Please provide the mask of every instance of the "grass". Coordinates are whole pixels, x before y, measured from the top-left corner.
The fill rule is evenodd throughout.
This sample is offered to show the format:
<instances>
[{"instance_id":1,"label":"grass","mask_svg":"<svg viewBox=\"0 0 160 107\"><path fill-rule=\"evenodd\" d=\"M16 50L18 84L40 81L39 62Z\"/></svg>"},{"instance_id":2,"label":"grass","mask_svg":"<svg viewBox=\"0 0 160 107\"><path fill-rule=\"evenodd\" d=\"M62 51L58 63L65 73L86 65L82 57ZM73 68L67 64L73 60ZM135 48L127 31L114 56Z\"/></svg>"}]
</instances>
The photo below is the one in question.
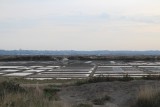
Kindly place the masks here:
<instances>
[{"instance_id":1,"label":"grass","mask_svg":"<svg viewBox=\"0 0 160 107\"><path fill-rule=\"evenodd\" d=\"M14 93L15 94L25 92L25 89L19 86L19 84L17 84L11 81L4 81L0 83L0 98L1 100L5 97L6 93Z\"/></svg>"},{"instance_id":2,"label":"grass","mask_svg":"<svg viewBox=\"0 0 160 107\"><path fill-rule=\"evenodd\" d=\"M33 80L26 80L19 78L7 78L2 77L1 79L0 77L0 107L92 107L92 105L93 104L96 105L103 105L108 101L110 101L110 97L106 95L106 96L99 97L93 100L92 100L92 104L82 104L84 103L75 105L65 106L67 104L62 104L65 102L61 102L57 103L57 101L60 101L60 99L57 93L58 92L61 90L62 86L56 85L51 85L53 84L43 87L45 86L39 87L38 85L34 87L23 87L19 84L24 82L27 83L28 83ZM140 89L135 104L132 105L132 107L160 107L160 89L153 87L147 87ZM103 82L122 81L130 81L135 79L136 78L132 78L127 75L123 75L125 76L121 78L107 77L97 77L80 80L71 80L75 82L74 86L75 85L79 85L92 83ZM142 78L138 80L159 80L160 78L159 76L150 76L150 75ZM47 81L52 82L52 81L56 82L56 80L44 80L46 81L41 81L41 83L47 83ZM32 81L36 83L39 82L39 80ZM66 81L64 80L60 80L61 82Z\"/></svg>"},{"instance_id":3,"label":"grass","mask_svg":"<svg viewBox=\"0 0 160 107\"><path fill-rule=\"evenodd\" d=\"M138 95L138 97L135 104L134 103L133 107L160 107L160 89L154 88L156 87L146 87L142 89L141 89Z\"/></svg>"},{"instance_id":4,"label":"grass","mask_svg":"<svg viewBox=\"0 0 160 107\"><path fill-rule=\"evenodd\" d=\"M54 107L60 107L60 105L57 105L53 102L58 99L57 93L59 90L59 89L51 87L43 88L36 87L34 88L25 88L25 89L18 84L14 82L10 81L2 81L4 82L0 82L0 107Z\"/></svg>"},{"instance_id":5,"label":"grass","mask_svg":"<svg viewBox=\"0 0 160 107\"><path fill-rule=\"evenodd\" d=\"M72 106L74 105L67 106L69 105L64 104L64 102L57 102L58 99L59 101L59 97L57 93L58 92L60 91L60 87L54 86L55 85L50 85L47 87L37 87L39 86L27 88L22 87L18 84L10 80L6 81L5 80L0 82L0 107L92 107L92 105L90 104L79 104Z\"/></svg>"}]
</instances>

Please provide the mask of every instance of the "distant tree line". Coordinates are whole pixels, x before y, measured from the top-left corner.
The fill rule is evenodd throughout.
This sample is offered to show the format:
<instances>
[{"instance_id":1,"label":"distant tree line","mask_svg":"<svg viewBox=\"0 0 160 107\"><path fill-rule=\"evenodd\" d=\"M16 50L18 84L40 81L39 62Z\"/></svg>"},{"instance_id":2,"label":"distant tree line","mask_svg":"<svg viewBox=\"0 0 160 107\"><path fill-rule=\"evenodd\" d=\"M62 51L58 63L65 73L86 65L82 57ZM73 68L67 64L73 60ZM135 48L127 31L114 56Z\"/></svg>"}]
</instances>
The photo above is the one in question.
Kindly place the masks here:
<instances>
[{"instance_id":1,"label":"distant tree line","mask_svg":"<svg viewBox=\"0 0 160 107\"><path fill-rule=\"evenodd\" d=\"M146 56L143 55L139 56L111 56L113 55L109 56L62 56L64 55L60 56L44 55L31 55L33 56L27 55L20 55L18 56L0 56L0 61L54 61L61 60L65 57L69 59L70 60L81 60L86 61L91 60L89 61L96 60L104 60L108 61L115 60L132 61L138 61L136 60L145 61L160 61L160 56L148 56L150 55Z\"/></svg>"},{"instance_id":2,"label":"distant tree line","mask_svg":"<svg viewBox=\"0 0 160 107\"><path fill-rule=\"evenodd\" d=\"M141 55L143 56L72 56L68 58L72 60L78 60L76 59L81 60L109 60L107 61L116 60L131 61L135 61L139 60L144 61L151 61L160 60L160 56L145 56Z\"/></svg>"}]
</instances>

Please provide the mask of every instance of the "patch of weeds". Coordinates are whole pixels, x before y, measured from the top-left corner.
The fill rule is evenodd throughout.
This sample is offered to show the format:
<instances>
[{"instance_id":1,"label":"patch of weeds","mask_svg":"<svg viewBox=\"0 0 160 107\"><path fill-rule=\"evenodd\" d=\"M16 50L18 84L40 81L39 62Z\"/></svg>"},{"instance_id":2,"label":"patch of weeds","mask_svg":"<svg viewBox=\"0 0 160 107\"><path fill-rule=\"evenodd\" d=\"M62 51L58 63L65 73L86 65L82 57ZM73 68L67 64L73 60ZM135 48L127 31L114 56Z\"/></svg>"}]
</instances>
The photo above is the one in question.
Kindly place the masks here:
<instances>
[{"instance_id":1,"label":"patch of weeds","mask_svg":"<svg viewBox=\"0 0 160 107\"><path fill-rule=\"evenodd\" d=\"M108 77L110 76L106 77L95 77L83 80L76 81L75 84L75 85L79 86L80 85L92 83L102 82L106 82L119 81L130 81L135 79L133 78L128 75L124 75L122 78L118 77Z\"/></svg>"},{"instance_id":2,"label":"patch of weeds","mask_svg":"<svg viewBox=\"0 0 160 107\"><path fill-rule=\"evenodd\" d=\"M58 95L55 93L59 91L59 89L55 87L53 88L47 88L43 90L41 89L43 88L34 88L30 87L30 88L25 87L25 89L18 84L14 82L10 81L1 81L0 84L0 107L63 107L59 105L58 105L52 100L51 99L58 99ZM50 99L47 96L47 95L51 97ZM45 92L46 98L44 95ZM52 95L54 96L51 96Z\"/></svg>"},{"instance_id":3,"label":"patch of weeds","mask_svg":"<svg viewBox=\"0 0 160 107\"><path fill-rule=\"evenodd\" d=\"M74 107L94 107L90 104L81 104L83 103L72 106Z\"/></svg>"},{"instance_id":4,"label":"patch of weeds","mask_svg":"<svg viewBox=\"0 0 160 107\"><path fill-rule=\"evenodd\" d=\"M7 93L15 93L13 94L17 93L20 93L25 92L25 89L21 87L20 86L20 85L15 83L11 81L3 81L5 82L1 82L0 85L0 98L3 99L4 95Z\"/></svg>"},{"instance_id":5,"label":"patch of weeds","mask_svg":"<svg viewBox=\"0 0 160 107\"><path fill-rule=\"evenodd\" d=\"M127 74L125 75L121 78L119 78L119 81L130 81L135 79L131 77Z\"/></svg>"},{"instance_id":6,"label":"patch of weeds","mask_svg":"<svg viewBox=\"0 0 160 107\"><path fill-rule=\"evenodd\" d=\"M51 87L53 88L47 88L43 89L43 92L45 96L46 97L50 100L58 100L59 98L57 94L58 91L59 93L60 89L56 87Z\"/></svg>"},{"instance_id":7,"label":"patch of weeds","mask_svg":"<svg viewBox=\"0 0 160 107\"><path fill-rule=\"evenodd\" d=\"M93 77L95 78L91 78L87 81L90 83L105 82L108 81L112 81L113 78L107 77Z\"/></svg>"},{"instance_id":8,"label":"patch of weeds","mask_svg":"<svg viewBox=\"0 0 160 107\"><path fill-rule=\"evenodd\" d=\"M60 85L59 85L48 85L49 88L59 89L59 91L62 86Z\"/></svg>"},{"instance_id":9,"label":"patch of weeds","mask_svg":"<svg viewBox=\"0 0 160 107\"><path fill-rule=\"evenodd\" d=\"M93 104L98 105L104 105L106 101L109 101L110 99L110 97L106 95L105 96L101 98L97 98L92 101Z\"/></svg>"},{"instance_id":10,"label":"patch of weeds","mask_svg":"<svg viewBox=\"0 0 160 107\"><path fill-rule=\"evenodd\" d=\"M9 92L23 92L24 90L24 88L20 87L20 85L15 83L11 81L5 81L1 83L0 84L0 88L1 90L5 90Z\"/></svg>"},{"instance_id":11,"label":"patch of weeds","mask_svg":"<svg viewBox=\"0 0 160 107\"><path fill-rule=\"evenodd\" d=\"M154 96L156 97L152 97L149 99L144 99L146 98L140 99L140 97L137 101L135 106L132 107L160 107L160 96Z\"/></svg>"},{"instance_id":12,"label":"patch of weeds","mask_svg":"<svg viewBox=\"0 0 160 107\"><path fill-rule=\"evenodd\" d=\"M75 85L78 86L85 84L89 83L88 82L88 80L79 80L75 82Z\"/></svg>"},{"instance_id":13,"label":"patch of weeds","mask_svg":"<svg viewBox=\"0 0 160 107\"><path fill-rule=\"evenodd\" d=\"M131 107L160 107L160 91L155 89L156 88L147 88L142 90L141 90L136 101L136 103Z\"/></svg>"},{"instance_id":14,"label":"patch of weeds","mask_svg":"<svg viewBox=\"0 0 160 107\"><path fill-rule=\"evenodd\" d=\"M145 80L160 80L160 75L155 76L154 74L154 76L150 75L148 75L143 77L140 79Z\"/></svg>"}]
</instances>

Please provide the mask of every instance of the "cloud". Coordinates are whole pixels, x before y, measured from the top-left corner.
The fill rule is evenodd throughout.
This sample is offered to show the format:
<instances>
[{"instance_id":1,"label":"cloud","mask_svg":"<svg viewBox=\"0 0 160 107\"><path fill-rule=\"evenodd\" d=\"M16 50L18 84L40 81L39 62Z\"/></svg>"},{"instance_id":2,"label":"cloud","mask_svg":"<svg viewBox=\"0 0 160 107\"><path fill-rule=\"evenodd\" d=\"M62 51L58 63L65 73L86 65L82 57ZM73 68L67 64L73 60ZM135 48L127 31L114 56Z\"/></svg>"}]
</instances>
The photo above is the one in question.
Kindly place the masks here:
<instances>
[{"instance_id":1,"label":"cloud","mask_svg":"<svg viewBox=\"0 0 160 107\"><path fill-rule=\"evenodd\" d=\"M142 23L153 24L160 24L160 16L120 16L116 18L118 19L116 20L121 20L130 21Z\"/></svg>"},{"instance_id":2,"label":"cloud","mask_svg":"<svg viewBox=\"0 0 160 107\"><path fill-rule=\"evenodd\" d=\"M0 3L0 49L20 49L18 48L27 49L86 49L84 50L91 49L147 49L147 47L159 49L159 39L160 30L159 32L160 24L160 0L96 0L25 0L27 1L20 0L16 0L12 1L8 0L1 0Z\"/></svg>"}]
</instances>

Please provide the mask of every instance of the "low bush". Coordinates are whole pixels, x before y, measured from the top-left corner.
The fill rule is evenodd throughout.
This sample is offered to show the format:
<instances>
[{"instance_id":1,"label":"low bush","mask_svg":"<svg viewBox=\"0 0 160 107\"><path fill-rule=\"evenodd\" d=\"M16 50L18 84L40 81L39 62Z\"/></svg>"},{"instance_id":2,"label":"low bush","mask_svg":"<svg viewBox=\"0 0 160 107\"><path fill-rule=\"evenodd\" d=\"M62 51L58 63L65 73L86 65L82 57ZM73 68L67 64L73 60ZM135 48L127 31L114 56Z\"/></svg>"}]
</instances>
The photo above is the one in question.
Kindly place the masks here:
<instances>
[{"instance_id":1,"label":"low bush","mask_svg":"<svg viewBox=\"0 0 160 107\"><path fill-rule=\"evenodd\" d=\"M129 76L127 73L126 75L125 75L121 78L119 78L119 81L129 81L134 80L134 78Z\"/></svg>"},{"instance_id":2,"label":"low bush","mask_svg":"<svg viewBox=\"0 0 160 107\"><path fill-rule=\"evenodd\" d=\"M43 89L43 92L45 96L46 97L50 100L54 100L52 99L57 100L59 99L57 95L57 92L61 90L60 89L56 87L54 87L50 88L52 87Z\"/></svg>"},{"instance_id":3,"label":"low bush","mask_svg":"<svg viewBox=\"0 0 160 107\"><path fill-rule=\"evenodd\" d=\"M74 105L73 107L94 107L90 104L76 104L78 105Z\"/></svg>"},{"instance_id":4,"label":"low bush","mask_svg":"<svg viewBox=\"0 0 160 107\"><path fill-rule=\"evenodd\" d=\"M15 83L11 81L3 81L5 82L1 82L0 85L0 99L2 100L4 97L6 93L15 93L13 94L17 93L20 93L25 92L25 89L21 87L20 86L20 85Z\"/></svg>"},{"instance_id":5,"label":"low bush","mask_svg":"<svg viewBox=\"0 0 160 107\"><path fill-rule=\"evenodd\" d=\"M92 104L99 105L104 105L106 101L109 101L110 99L110 97L106 95L105 96L101 98L97 98L92 101L94 103Z\"/></svg>"},{"instance_id":6,"label":"low bush","mask_svg":"<svg viewBox=\"0 0 160 107\"><path fill-rule=\"evenodd\" d=\"M75 85L79 85L77 86L84 84L94 83L101 82L106 82L119 81L129 81L134 80L134 78L127 76L129 75L125 75L122 77L108 77L110 76L106 77L95 77L83 80L79 80L75 82Z\"/></svg>"},{"instance_id":7,"label":"low bush","mask_svg":"<svg viewBox=\"0 0 160 107\"><path fill-rule=\"evenodd\" d=\"M147 75L149 76L145 76L140 79L144 80L160 80L160 75Z\"/></svg>"}]
</instances>

